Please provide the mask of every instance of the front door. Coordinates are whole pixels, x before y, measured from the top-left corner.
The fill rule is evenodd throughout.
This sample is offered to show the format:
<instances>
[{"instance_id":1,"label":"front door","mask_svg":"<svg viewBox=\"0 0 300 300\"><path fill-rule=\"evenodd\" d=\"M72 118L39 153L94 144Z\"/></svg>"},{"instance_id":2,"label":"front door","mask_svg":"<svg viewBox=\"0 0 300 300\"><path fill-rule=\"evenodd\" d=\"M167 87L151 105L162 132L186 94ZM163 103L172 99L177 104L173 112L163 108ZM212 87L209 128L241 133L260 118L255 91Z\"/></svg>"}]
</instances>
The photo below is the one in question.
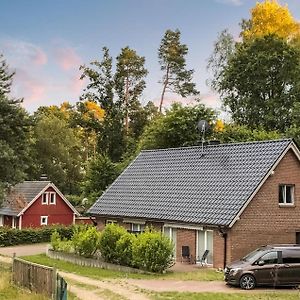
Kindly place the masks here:
<instances>
[{"instance_id":1,"label":"front door","mask_svg":"<svg viewBox=\"0 0 300 300\"><path fill-rule=\"evenodd\" d=\"M177 240L177 233L176 228L170 227L164 227L163 230L164 230L164 234L173 242L174 246L174 251L173 256L176 261L176 256Z\"/></svg>"},{"instance_id":2,"label":"front door","mask_svg":"<svg viewBox=\"0 0 300 300\"><path fill-rule=\"evenodd\" d=\"M200 261L206 249L207 250L209 251L208 254L206 261L207 264L213 264L213 231L211 230L197 230L197 260Z\"/></svg>"}]
</instances>

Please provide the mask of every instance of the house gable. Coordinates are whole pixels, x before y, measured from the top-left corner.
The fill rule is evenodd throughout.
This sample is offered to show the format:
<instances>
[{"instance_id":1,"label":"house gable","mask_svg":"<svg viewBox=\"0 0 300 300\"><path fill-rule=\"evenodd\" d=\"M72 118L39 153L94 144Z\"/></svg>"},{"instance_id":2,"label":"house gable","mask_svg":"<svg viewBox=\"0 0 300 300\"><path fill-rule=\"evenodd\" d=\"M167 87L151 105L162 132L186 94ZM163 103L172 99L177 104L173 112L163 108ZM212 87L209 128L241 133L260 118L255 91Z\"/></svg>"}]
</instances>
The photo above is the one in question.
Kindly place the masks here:
<instances>
[{"instance_id":1,"label":"house gable","mask_svg":"<svg viewBox=\"0 0 300 300\"><path fill-rule=\"evenodd\" d=\"M40 227L42 224L43 226L41 218L45 217L47 220L45 225L50 225L57 224L68 225L73 224L74 220L74 212L67 204L63 199L55 190L53 187L49 186L46 190L44 190L42 194L40 194L38 198L25 210L21 216L22 221L22 227ZM49 200L47 204L43 204L43 193L55 193L55 204L50 204Z\"/></svg>"},{"instance_id":2,"label":"house gable","mask_svg":"<svg viewBox=\"0 0 300 300\"><path fill-rule=\"evenodd\" d=\"M229 233L230 246L229 249L229 262L244 256L250 250L266 244L283 243L296 243L296 233L300 231L300 165L299 158L291 147L280 160L269 176L241 214L239 218L232 227ZM294 204L286 206L279 204L279 185L288 184L294 186Z\"/></svg>"}]
</instances>

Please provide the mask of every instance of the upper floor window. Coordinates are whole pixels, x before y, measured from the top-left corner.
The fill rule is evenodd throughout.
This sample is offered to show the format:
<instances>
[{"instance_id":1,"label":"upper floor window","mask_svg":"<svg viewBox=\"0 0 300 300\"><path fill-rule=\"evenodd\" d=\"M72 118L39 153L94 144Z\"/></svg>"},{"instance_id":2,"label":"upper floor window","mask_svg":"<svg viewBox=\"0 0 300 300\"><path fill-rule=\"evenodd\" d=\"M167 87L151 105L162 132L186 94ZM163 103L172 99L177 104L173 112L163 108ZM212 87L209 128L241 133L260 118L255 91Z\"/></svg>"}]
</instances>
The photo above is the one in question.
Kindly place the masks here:
<instances>
[{"instance_id":1,"label":"upper floor window","mask_svg":"<svg viewBox=\"0 0 300 300\"><path fill-rule=\"evenodd\" d=\"M49 193L50 201L49 199L49 204L56 204L56 193L55 192L51 192Z\"/></svg>"},{"instance_id":2,"label":"upper floor window","mask_svg":"<svg viewBox=\"0 0 300 300\"><path fill-rule=\"evenodd\" d=\"M47 205L48 203L48 198L49 194L48 193L44 193L42 196L42 203L43 205Z\"/></svg>"},{"instance_id":3,"label":"upper floor window","mask_svg":"<svg viewBox=\"0 0 300 300\"><path fill-rule=\"evenodd\" d=\"M279 204L282 205L293 205L294 203L294 185L279 185Z\"/></svg>"}]
</instances>

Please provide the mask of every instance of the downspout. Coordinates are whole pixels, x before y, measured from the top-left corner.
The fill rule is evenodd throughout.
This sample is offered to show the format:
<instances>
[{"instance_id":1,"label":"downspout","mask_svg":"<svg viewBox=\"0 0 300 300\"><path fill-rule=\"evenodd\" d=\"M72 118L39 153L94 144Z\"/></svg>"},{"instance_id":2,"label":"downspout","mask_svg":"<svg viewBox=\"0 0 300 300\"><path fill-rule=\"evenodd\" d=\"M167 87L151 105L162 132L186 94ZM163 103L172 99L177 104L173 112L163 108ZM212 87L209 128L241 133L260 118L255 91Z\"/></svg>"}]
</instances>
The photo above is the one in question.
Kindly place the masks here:
<instances>
[{"instance_id":1,"label":"downspout","mask_svg":"<svg viewBox=\"0 0 300 300\"><path fill-rule=\"evenodd\" d=\"M223 261L223 269L225 269L227 262L227 238L228 234L227 233L226 228L223 228L219 227L219 232L220 236L222 236L224 240L224 244Z\"/></svg>"}]
</instances>

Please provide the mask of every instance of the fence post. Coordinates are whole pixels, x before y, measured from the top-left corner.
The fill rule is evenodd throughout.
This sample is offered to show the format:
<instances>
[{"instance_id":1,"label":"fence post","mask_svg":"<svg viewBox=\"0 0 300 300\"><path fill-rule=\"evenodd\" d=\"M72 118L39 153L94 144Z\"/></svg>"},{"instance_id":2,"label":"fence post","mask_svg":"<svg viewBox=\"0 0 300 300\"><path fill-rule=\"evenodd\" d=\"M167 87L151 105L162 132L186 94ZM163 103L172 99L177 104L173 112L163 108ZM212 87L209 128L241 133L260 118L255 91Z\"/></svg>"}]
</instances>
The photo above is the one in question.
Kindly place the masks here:
<instances>
[{"instance_id":1,"label":"fence post","mask_svg":"<svg viewBox=\"0 0 300 300\"><path fill-rule=\"evenodd\" d=\"M52 299L55 300L57 299L57 269L53 267L53 290Z\"/></svg>"},{"instance_id":2,"label":"fence post","mask_svg":"<svg viewBox=\"0 0 300 300\"><path fill-rule=\"evenodd\" d=\"M16 253L13 253L12 268L12 277L11 275L12 279L11 277L12 282L14 282L14 266L16 255Z\"/></svg>"}]
</instances>

